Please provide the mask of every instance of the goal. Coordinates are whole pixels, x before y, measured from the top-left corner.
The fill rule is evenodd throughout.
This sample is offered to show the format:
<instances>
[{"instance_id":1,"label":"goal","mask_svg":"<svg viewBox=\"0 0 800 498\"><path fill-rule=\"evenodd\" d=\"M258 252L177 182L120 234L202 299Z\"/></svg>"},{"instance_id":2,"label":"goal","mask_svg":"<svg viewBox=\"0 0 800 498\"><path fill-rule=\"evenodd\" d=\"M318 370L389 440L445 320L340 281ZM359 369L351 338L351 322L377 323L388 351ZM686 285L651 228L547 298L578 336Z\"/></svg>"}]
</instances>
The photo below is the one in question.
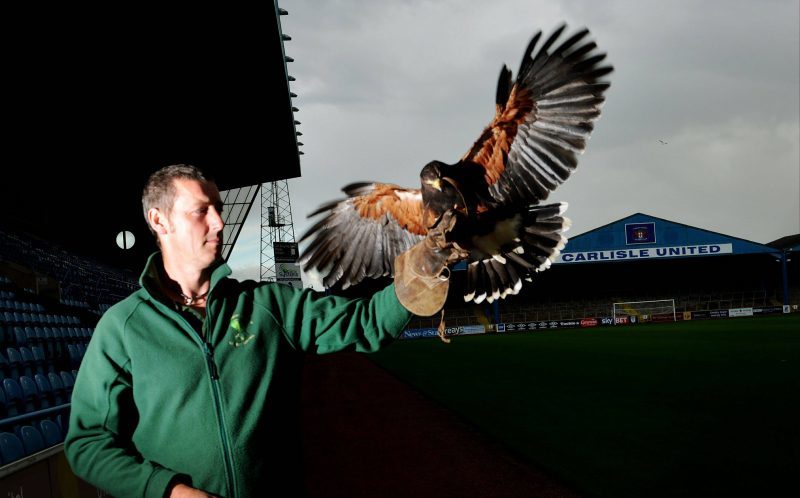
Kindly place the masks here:
<instances>
[{"instance_id":1,"label":"goal","mask_svg":"<svg viewBox=\"0 0 800 498\"><path fill-rule=\"evenodd\" d=\"M652 322L677 321L674 299L666 299L664 300L623 302L613 303L613 315L616 324L617 318L635 316L639 322Z\"/></svg>"}]
</instances>

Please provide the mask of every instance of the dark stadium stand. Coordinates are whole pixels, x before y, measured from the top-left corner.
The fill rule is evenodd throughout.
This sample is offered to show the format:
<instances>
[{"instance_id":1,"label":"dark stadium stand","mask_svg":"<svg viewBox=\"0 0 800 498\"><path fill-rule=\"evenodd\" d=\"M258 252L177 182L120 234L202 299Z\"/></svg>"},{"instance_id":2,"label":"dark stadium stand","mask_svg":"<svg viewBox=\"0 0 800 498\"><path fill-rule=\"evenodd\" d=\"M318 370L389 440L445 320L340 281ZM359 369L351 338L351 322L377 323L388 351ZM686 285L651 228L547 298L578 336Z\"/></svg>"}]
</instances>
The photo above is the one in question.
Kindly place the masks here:
<instances>
[{"instance_id":1,"label":"dark stadium stand","mask_svg":"<svg viewBox=\"0 0 800 498\"><path fill-rule=\"evenodd\" d=\"M103 310L128 293L136 285L129 275L23 235L2 231L0 238L0 465L5 466L62 443L69 411L69 399L77 372L96 323Z\"/></svg>"}]
</instances>

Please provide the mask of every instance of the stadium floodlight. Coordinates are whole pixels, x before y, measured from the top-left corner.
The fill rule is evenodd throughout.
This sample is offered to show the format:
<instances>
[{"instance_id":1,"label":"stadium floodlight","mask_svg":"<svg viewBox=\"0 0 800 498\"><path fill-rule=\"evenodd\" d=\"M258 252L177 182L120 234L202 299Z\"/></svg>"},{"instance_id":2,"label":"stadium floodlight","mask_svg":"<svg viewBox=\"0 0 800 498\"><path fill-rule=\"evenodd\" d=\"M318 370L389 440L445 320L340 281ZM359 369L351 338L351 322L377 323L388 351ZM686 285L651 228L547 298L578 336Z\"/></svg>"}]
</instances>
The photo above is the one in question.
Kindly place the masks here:
<instances>
[{"instance_id":1,"label":"stadium floodlight","mask_svg":"<svg viewBox=\"0 0 800 498\"><path fill-rule=\"evenodd\" d=\"M641 322L651 321L652 322L677 321L677 317L674 298L662 300L623 302L613 303L613 315L616 324L618 318L635 316Z\"/></svg>"}]
</instances>

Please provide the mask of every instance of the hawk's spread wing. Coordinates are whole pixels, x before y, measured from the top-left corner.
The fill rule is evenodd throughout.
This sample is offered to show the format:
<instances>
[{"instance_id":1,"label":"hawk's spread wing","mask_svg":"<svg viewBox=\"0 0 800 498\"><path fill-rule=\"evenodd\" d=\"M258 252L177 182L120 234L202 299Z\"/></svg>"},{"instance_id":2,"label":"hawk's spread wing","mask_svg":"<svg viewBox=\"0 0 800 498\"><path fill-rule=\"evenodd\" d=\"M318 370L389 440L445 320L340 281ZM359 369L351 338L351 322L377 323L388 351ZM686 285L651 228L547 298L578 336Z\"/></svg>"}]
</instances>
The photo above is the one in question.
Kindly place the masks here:
<instances>
[{"instance_id":1,"label":"hawk's spread wing","mask_svg":"<svg viewBox=\"0 0 800 498\"><path fill-rule=\"evenodd\" d=\"M501 72L497 90L497 111L494 119L462 160L479 164L485 171L484 177L495 200L503 204L517 203L536 204L547 198L550 192L567 179L577 165L577 154L582 153L605 99L603 94L610 84L597 80L612 71L611 66L601 64L606 54L594 54L595 42L585 40L589 30L584 29L571 36L555 48L554 44L565 28L563 24L533 53L542 35L541 31L534 36L526 50L515 82L511 86L511 71L504 66Z\"/></svg>"},{"instance_id":2,"label":"hawk's spread wing","mask_svg":"<svg viewBox=\"0 0 800 498\"><path fill-rule=\"evenodd\" d=\"M339 283L344 288L357 284L366 277L374 278L393 275L395 257L408 249L425 236L428 225L425 220L421 192L389 184L373 183L357 183L343 188L348 198L323 205L308 217L324 213L324 217L308 230L299 241L311 239L299 261L305 270L317 269L323 278L323 285L327 288Z\"/></svg>"}]
</instances>

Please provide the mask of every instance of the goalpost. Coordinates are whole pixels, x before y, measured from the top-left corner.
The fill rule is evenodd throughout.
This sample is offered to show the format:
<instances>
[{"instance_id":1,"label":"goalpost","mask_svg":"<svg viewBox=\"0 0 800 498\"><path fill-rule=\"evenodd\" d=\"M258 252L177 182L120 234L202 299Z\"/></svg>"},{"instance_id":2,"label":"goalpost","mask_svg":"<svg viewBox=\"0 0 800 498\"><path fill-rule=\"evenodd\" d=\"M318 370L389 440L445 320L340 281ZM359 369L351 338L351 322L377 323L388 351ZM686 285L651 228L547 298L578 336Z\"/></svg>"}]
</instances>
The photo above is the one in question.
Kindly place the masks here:
<instances>
[{"instance_id":1,"label":"goalpost","mask_svg":"<svg viewBox=\"0 0 800 498\"><path fill-rule=\"evenodd\" d=\"M615 320L619 317L625 317L636 316L640 322L644 322L677 321L674 299L667 299L663 300L624 302L613 303L613 316Z\"/></svg>"}]
</instances>

